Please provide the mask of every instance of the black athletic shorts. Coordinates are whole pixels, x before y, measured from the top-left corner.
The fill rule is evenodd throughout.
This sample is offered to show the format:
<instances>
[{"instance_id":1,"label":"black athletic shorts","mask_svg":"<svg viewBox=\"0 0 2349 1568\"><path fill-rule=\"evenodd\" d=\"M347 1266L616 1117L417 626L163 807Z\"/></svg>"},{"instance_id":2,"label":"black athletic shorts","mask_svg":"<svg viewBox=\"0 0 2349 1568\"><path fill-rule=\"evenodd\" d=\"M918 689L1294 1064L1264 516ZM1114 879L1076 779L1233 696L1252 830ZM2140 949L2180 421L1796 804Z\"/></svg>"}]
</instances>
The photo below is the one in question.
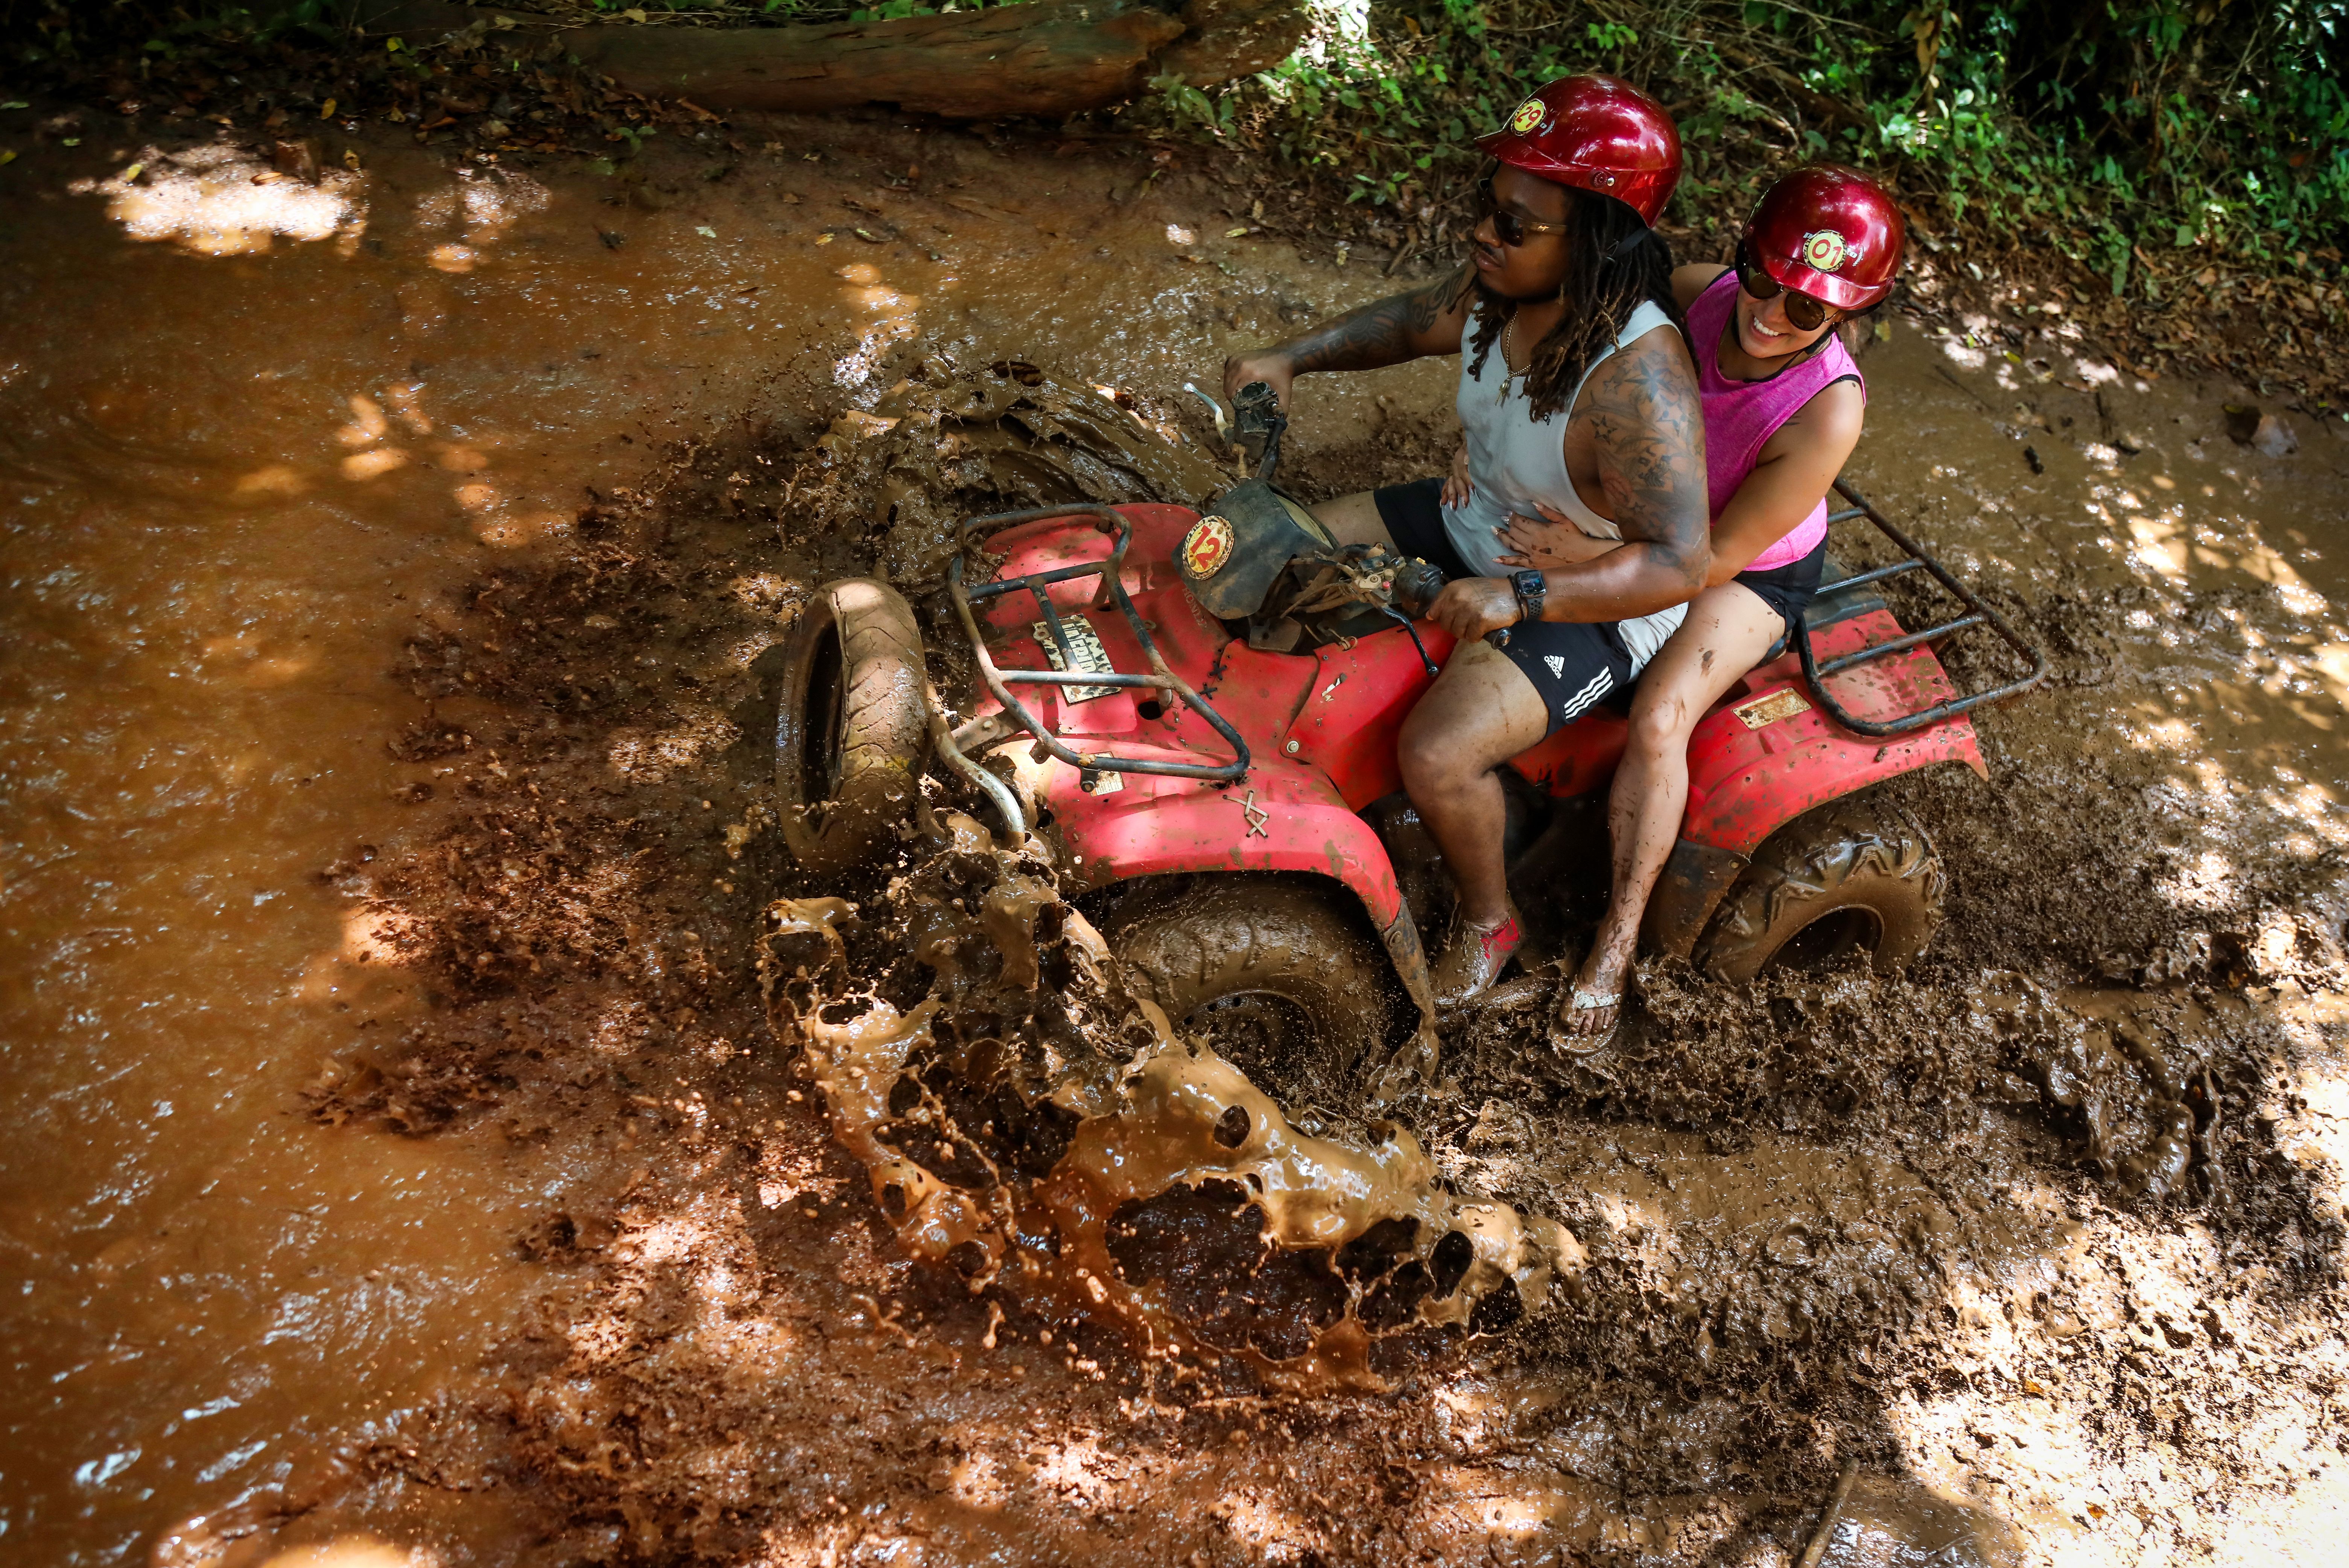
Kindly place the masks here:
<instances>
[{"instance_id":1,"label":"black athletic shorts","mask_svg":"<svg viewBox=\"0 0 2349 1568\"><path fill-rule=\"evenodd\" d=\"M1738 574L1733 580L1754 593L1783 618L1785 630L1761 662L1767 663L1783 655L1807 606L1819 588L1826 555L1825 537L1806 556L1779 566L1758 571L1750 570Z\"/></svg>"},{"instance_id":2,"label":"black athletic shorts","mask_svg":"<svg viewBox=\"0 0 2349 1568\"><path fill-rule=\"evenodd\" d=\"M1579 718L1608 698L1629 691L1633 678L1629 652L1615 625L1542 621L1511 627L1505 652L1531 682L1546 705L1549 733ZM1381 517L1400 552L1433 564L1450 580L1475 575L1454 548L1446 533L1439 502L1443 480L1431 478L1373 492Z\"/></svg>"}]
</instances>

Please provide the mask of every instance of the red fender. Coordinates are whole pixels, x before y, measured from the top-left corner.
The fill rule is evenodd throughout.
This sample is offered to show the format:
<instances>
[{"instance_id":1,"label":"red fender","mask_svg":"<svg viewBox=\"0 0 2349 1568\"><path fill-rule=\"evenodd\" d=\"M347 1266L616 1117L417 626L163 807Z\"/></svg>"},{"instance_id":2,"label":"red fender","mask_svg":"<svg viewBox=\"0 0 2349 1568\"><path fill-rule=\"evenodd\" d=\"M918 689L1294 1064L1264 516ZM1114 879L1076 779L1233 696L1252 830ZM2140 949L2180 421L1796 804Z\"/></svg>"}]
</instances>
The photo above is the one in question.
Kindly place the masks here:
<instances>
[{"instance_id":1,"label":"red fender","mask_svg":"<svg viewBox=\"0 0 2349 1568\"><path fill-rule=\"evenodd\" d=\"M1897 737L1863 737L1837 724L1811 699L1795 653L1753 670L1694 728L1689 747L1690 793L1681 835L1683 840L1747 857L1776 827L1828 801L1935 762L1962 762L1988 778L1972 724L1962 715ZM1957 695L1937 659L1921 648L1878 659L1829 678L1828 691L1854 717L1873 721L1920 711ZM1815 630L1813 649L1821 661L1903 635L1889 611L1878 609Z\"/></svg>"},{"instance_id":2,"label":"red fender","mask_svg":"<svg viewBox=\"0 0 2349 1568\"><path fill-rule=\"evenodd\" d=\"M1302 871L1330 877L1358 898L1396 965L1398 976L1424 1012L1432 1008L1432 994L1418 935L1384 846L1365 819L1352 812L1324 774L1284 762L1259 762L1241 784L1219 787L1130 774L1117 794L1085 798L1079 829L1063 838L1071 852L1068 881L1085 890L1147 876L1186 873Z\"/></svg>"},{"instance_id":3,"label":"red fender","mask_svg":"<svg viewBox=\"0 0 2349 1568\"><path fill-rule=\"evenodd\" d=\"M1127 787L1087 813L1080 838L1071 837L1071 848L1083 857L1070 872L1088 888L1144 876L1202 871L1309 871L1335 877L1358 895L1376 923L1387 924L1401 909L1402 896L1384 849L1367 821L1349 809L1326 781L1301 769L1258 763L1242 784L1218 788L1174 780L1164 793L1152 793L1141 775L1127 775Z\"/></svg>"},{"instance_id":4,"label":"red fender","mask_svg":"<svg viewBox=\"0 0 2349 1568\"><path fill-rule=\"evenodd\" d=\"M1821 805L1887 779L1939 763L1961 762L1987 779L1975 730L1963 714L1893 738L1864 737L1834 722L1812 699L1795 653L1749 672L1693 729L1689 750L1690 793L1680 837L1651 898L1642 935L1654 947L1686 958L1757 846L1777 828ZM1828 691L1853 716L1875 722L1925 709L1956 695L1937 658L1921 647L1854 668L1827 680ZM1901 636L1889 611L1879 607L1813 630L1814 655L1822 661Z\"/></svg>"}]
</instances>

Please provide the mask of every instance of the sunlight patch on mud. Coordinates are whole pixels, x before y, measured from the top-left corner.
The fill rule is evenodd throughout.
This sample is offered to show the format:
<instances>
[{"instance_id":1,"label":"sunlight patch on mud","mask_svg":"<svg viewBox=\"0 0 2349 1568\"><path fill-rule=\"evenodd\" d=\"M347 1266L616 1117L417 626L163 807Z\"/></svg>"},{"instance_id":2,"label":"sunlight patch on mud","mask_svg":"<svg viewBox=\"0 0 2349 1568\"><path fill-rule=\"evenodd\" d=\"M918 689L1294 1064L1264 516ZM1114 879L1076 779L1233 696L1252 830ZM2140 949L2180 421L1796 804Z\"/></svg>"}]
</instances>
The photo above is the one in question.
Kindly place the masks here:
<instances>
[{"instance_id":1,"label":"sunlight patch on mud","mask_svg":"<svg viewBox=\"0 0 2349 1568\"><path fill-rule=\"evenodd\" d=\"M741 733L732 722L714 710L698 711L680 711L684 722L665 730L649 733L631 729L616 730L606 753L611 771L635 784L658 784L676 773L692 767L701 757L723 753Z\"/></svg>"},{"instance_id":2,"label":"sunlight patch on mud","mask_svg":"<svg viewBox=\"0 0 2349 1568\"><path fill-rule=\"evenodd\" d=\"M552 201L551 192L537 181L517 171L460 169L457 184L434 190L419 201L417 213L419 229L460 232L463 237L434 245L427 254L428 265L443 273L465 274L488 259L488 251L520 217L543 210Z\"/></svg>"},{"instance_id":3,"label":"sunlight patch on mud","mask_svg":"<svg viewBox=\"0 0 2349 1568\"><path fill-rule=\"evenodd\" d=\"M740 639L727 649L722 658L726 663L739 669L749 669L762 655L783 639L783 631L779 629L757 632Z\"/></svg>"},{"instance_id":4,"label":"sunlight patch on mud","mask_svg":"<svg viewBox=\"0 0 2349 1568\"><path fill-rule=\"evenodd\" d=\"M234 492L240 497L267 498L272 496L291 497L304 493L310 487L307 478L289 463L271 463L240 476L233 486Z\"/></svg>"},{"instance_id":5,"label":"sunlight patch on mud","mask_svg":"<svg viewBox=\"0 0 2349 1568\"><path fill-rule=\"evenodd\" d=\"M367 906L345 912L339 956L349 962L399 965L412 961L412 950L419 927L418 919L407 911L382 906Z\"/></svg>"},{"instance_id":6,"label":"sunlight patch on mud","mask_svg":"<svg viewBox=\"0 0 2349 1568\"><path fill-rule=\"evenodd\" d=\"M370 480L406 465L408 459L407 452L396 448L378 448L372 451L355 454L342 460L338 469L347 479L362 482Z\"/></svg>"},{"instance_id":7,"label":"sunlight patch on mud","mask_svg":"<svg viewBox=\"0 0 2349 1568\"><path fill-rule=\"evenodd\" d=\"M347 400L353 415L351 422L337 432L337 437L344 444L357 448L367 446L381 440L388 433L389 424L381 406L375 399L362 394L354 394Z\"/></svg>"},{"instance_id":8,"label":"sunlight patch on mud","mask_svg":"<svg viewBox=\"0 0 2349 1568\"><path fill-rule=\"evenodd\" d=\"M506 512L481 520L474 528L476 540L493 548L519 548L569 534L573 524L571 516L544 507Z\"/></svg>"},{"instance_id":9,"label":"sunlight patch on mud","mask_svg":"<svg viewBox=\"0 0 2349 1568\"><path fill-rule=\"evenodd\" d=\"M298 1547L272 1556L258 1564L258 1568L441 1568L446 1560L440 1552L424 1546L397 1547L362 1535L324 1544Z\"/></svg>"},{"instance_id":10,"label":"sunlight patch on mud","mask_svg":"<svg viewBox=\"0 0 2349 1568\"><path fill-rule=\"evenodd\" d=\"M150 145L127 170L108 180L78 182L69 188L77 193L97 193L107 197L109 216L136 241L172 243L190 254L216 256L266 253L277 238L310 243L338 236L353 244L364 231L367 216L362 177L354 171L328 167L315 171L315 181L280 171L243 148L215 144L167 154Z\"/></svg>"},{"instance_id":11,"label":"sunlight patch on mud","mask_svg":"<svg viewBox=\"0 0 2349 1568\"><path fill-rule=\"evenodd\" d=\"M728 584L728 592L740 604L760 613L779 614L787 607L794 606L805 597L805 588L770 571L738 576Z\"/></svg>"},{"instance_id":12,"label":"sunlight patch on mud","mask_svg":"<svg viewBox=\"0 0 2349 1568\"><path fill-rule=\"evenodd\" d=\"M882 285L879 270L869 264L858 263L841 266L836 273L848 286L840 291L842 301L868 318L855 349L837 361L833 371L835 383L847 389L867 384L878 361L894 347L919 333L922 297L900 293Z\"/></svg>"}]
</instances>

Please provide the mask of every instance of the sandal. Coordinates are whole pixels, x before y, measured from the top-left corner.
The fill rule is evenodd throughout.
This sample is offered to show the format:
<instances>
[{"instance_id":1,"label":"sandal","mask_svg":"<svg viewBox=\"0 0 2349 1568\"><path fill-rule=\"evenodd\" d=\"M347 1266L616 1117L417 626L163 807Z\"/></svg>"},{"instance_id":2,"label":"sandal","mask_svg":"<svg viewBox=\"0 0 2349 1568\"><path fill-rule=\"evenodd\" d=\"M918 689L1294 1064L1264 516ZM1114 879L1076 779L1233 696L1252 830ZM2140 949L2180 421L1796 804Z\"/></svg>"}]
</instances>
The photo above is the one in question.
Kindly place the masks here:
<instances>
[{"instance_id":1,"label":"sandal","mask_svg":"<svg viewBox=\"0 0 2349 1568\"><path fill-rule=\"evenodd\" d=\"M1597 1056L1611 1049L1619 1034L1623 1020L1622 1006L1627 992L1619 991L1610 995L1575 986L1561 1012L1583 1013L1614 1007L1617 1015L1611 1027L1599 1034L1565 1033L1553 1024L1547 1034L1553 1049L1568 1057L1581 1058Z\"/></svg>"}]
</instances>

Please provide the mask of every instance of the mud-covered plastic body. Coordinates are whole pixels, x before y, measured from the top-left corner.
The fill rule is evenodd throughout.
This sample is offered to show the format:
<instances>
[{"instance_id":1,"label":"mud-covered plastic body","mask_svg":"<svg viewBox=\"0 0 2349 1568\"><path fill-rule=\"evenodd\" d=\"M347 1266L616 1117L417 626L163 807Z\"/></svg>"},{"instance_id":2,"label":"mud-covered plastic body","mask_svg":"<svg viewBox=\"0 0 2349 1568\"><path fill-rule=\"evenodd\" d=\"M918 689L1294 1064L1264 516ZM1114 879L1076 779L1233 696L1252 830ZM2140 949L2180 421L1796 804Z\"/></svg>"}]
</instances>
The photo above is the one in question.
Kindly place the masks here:
<instances>
[{"instance_id":1,"label":"mud-covered plastic body","mask_svg":"<svg viewBox=\"0 0 2349 1568\"><path fill-rule=\"evenodd\" d=\"M1360 904L1416 1002L1431 1005L1420 935L1384 846L1361 812L1402 786L1396 746L1402 722L1433 681L1403 626L1286 653L1254 649L1200 605L1174 563L1197 514L1171 504L1119 506L1133 530L1121 580L1163 658L1246 739L1251 763L1245 777L1226 784L1038 759L1018 740L1004 747L1039 827L1058 844L1067 884L1079 892L1143 877L1208 872L1308 872L1341 883ZM1859 736L1833 721L1807 695L1799 659L1792 652L1745 675L1696 726L1690 747L1691 799L1671 868L1649 922L1651 940L1686 955L1760 846L1780 826L1822 804L1923 765L1956 762L1983 770L1971 722L1961 715L1889 741ZM1078 753L1220 762L1232 753L1198 713L1143 691L1071 687L1040 692L1038 716ZM1625 744L1627 718L1601 709L1514 760L1518 772L1555 797L1589 794L1609 784ZM1837 702L1856 716L1912 712L1952 694L1932 651L1920 645L1830 678ZM988 540L999 580L1108 559L1112 541L1088 518L1051 518L1008 528ZM1051 584L1052 605L1109 670L1144 669L1143 650L1091 576ZM1054 668L1030 601L1011 595L988 601L978 619L995 662L1006 670ZM1863 595L1815 619L1810 636L1821 659L1899 638L1901 630L1881 601ZM1417 634L1438 664L1453 650L1451 637L1423 621ZM978 691L964 717L984 717L999 706Z\"/></svg>"}]
</instances>

